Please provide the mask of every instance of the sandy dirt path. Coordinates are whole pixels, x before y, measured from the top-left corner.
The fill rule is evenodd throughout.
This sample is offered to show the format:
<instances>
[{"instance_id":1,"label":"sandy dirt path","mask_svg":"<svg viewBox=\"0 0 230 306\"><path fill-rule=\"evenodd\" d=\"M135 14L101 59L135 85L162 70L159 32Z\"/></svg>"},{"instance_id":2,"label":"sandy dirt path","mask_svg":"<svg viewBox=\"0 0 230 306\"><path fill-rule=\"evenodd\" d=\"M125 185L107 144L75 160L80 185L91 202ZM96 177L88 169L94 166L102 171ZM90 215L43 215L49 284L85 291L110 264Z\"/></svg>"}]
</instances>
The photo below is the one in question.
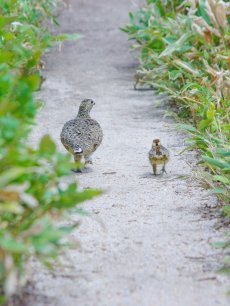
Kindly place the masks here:
<instances>
[{"instance_id":1,"label":"sandy dirt path","mask_svg":"<svg viewBox=\"0 0 230 306\"><path fill-rule=\"evenodd\" d=\"M128 22L128 12L136 8L137 2L126 0L109 1L103 0L74 0L70 8L62 13L60 19L60 31L70 33L80 32L85 35L80 41L66 43L61 52L54 50L46 56L47 65L46 70L47 79L40 94L46 105L38 116L38 125L32 137L32 143L36 143L43 134L50 133L57 142L61 150L65 151L59 141L59 134L64 123L76 115L80 101L84 98L92 98L97 103L91 115L100 122L104 131L103 143L94 156L94 164L90 173L76 176L82 187L95 187L105 189L105 195L83 205L87 210L94 212L103 225L94 218L84 217L79 230L72 236L81 242L80 250L68 251L68 262L62 271L52 274L42 270L34 272L35 291L38 295L30 300L29 306L76 306L199 306L230 305L226 297L226 278L215 273L221 253L210 246L209 241L219 239L222 235L214 229L215 220L202 219L201 210L207 205L215 204L215 199L208 196L191 177L192 171L188 163L193 163L193 158L189 154L182 156L178 154L184 147L184 137L176 130L172 120L163 119L164 107L157 107L157 100L150 91L133 91L132 78L136 64L133 54L129 54L127 38L118 28ZM151 169L148 163L147 153L150 148L152 139L158 137L169 148L172 155L167 175L155 178L150 173ZM180 175L190 177L187 179L174 179Z\"/></svg>"}]
</instances>

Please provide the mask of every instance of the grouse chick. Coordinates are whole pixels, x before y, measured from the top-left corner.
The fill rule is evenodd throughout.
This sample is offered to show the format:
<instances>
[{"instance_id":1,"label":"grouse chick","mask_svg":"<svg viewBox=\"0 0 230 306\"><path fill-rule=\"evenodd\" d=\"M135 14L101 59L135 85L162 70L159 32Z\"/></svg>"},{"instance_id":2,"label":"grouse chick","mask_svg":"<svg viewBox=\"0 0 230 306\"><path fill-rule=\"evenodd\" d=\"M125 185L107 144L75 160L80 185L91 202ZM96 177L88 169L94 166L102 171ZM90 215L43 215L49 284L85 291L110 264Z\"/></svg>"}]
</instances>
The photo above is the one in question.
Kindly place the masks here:
<instances>
[{"instance_id":1,"label":"grouse chick","mask_svg":"<svg viewBox=\"0 0 230 306\"><path fill-rule=\"evenodd\" d=\"M61 141L64 146L74 157L74 159L78 164L84 160L84 164L88 163L92 164L91 154L98 148L102 141L103 137L103 132L98 122L90 117L90 112L92 108L95 104L93 100L89 99L86 99L81 102L78 113L75 119L69 120L64 126L60 135Z\"/></svg>"},{"instance_id":2,"label":"grouse chick","mask_svg":"<svg viewBox=\"0 0 230 306\"><path fill-rule=\"evenodd\" d=\"M161 144L159 139L154 139L153 141L151 150L149 152L149 160L152 166L153 170L153 174L156 175L157 173L157 165L159 165L163 164L162 170L161 168L162 173L166 173L165 166L166 164L169 160L169 151L163 146Z\"/></svg>"}]
</instances>

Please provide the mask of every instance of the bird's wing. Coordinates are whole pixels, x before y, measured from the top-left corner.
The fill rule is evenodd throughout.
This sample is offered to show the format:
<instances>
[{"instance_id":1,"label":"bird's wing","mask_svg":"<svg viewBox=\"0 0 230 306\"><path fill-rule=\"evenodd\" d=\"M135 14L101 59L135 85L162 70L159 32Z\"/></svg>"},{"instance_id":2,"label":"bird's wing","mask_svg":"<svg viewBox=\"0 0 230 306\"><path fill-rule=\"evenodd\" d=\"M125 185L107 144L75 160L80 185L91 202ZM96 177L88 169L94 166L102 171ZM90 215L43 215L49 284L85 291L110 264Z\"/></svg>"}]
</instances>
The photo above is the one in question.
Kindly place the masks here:
<instances>
[{"instance_id":1,"label":"bird's wing","mask_svg":"<svg viewBox=\"0 0 230 306\"><path fill-rule=\"evenodd\" d=\"M156 153L152 148L149 152L149 157L153 157L157 154Z\"/></svg>"}]
</instances>

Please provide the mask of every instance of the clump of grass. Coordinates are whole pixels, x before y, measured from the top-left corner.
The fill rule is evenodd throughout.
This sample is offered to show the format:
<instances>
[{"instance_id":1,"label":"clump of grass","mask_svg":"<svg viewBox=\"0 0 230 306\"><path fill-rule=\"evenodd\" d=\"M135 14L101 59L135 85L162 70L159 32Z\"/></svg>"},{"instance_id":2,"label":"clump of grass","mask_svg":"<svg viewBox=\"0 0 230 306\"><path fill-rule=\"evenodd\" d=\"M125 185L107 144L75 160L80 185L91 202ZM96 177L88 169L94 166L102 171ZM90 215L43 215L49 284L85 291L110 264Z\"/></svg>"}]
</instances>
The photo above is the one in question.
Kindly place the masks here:
<instances>
[{"instance_id":1,"label":"clump of grass","mask_svg":"<svg viewBox=\"0 0 230 306\"><path fill-rule=\"evenodd\" d=\"M69 213L82 213L76 206L82 202L100 194L100 191L94 190L79 191L74 177L70 176L71 163L69 155L64 155L58 152L55 144L47 134L40 141L38 149L31 148L27 143L29 133L34 125L37 112L39 108L39 104L34 97L34 93L40 86L41 78L39 73L41 57L45 49L57 42L66 39L69 35L52 36L48 30L41 25L47 19L54 21L52 13L57 2L52 0L1 1L0 6L0 304L4 302L17 291L20 286L25 283L28 263L32 256L43 262L45 266L50 267L61 251L69 245L66 235L72 231L78 224L69 222L65 225L56 223Z\"/></svg>"}]
</instances>

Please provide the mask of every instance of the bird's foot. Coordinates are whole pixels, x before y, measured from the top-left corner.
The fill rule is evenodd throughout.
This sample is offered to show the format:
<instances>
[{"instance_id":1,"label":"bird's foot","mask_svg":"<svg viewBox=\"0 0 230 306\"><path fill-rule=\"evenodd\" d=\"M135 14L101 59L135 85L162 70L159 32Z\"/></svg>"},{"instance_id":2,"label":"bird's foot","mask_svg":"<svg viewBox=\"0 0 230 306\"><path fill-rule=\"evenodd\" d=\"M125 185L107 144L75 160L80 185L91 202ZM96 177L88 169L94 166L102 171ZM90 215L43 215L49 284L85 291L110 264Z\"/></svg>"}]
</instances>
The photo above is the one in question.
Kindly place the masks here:
<instances>
[{"instance_id":1,"label":"bird's foot","mask_svg":"<svg viewBox=\"0 0 230 306\"><path fill-rule=\"evenodd\" d=\"M86 156L85 159L85 165L90 164L92 165L93 163L91 155L93 154Z\"/></svg>"},{"instance_id":2,"label":"bird's foot","mask_svg":"<svg viewBox=\"0 0 230 306\"><path fill-rule=\"evenodd\" d=\"M80 162L80 161L76 161L75 168L70 170L72 170L72 172L77 173L83 173L84 166L85 165Z\"/></svg>"},{"instance_id":3,"label":"bird's foot","mask_svg":"<svg viewBox=\"0 0 230 306\"><path fill-rule=\"evenodd\" d=\"M71 168L72 172L77 173L83 173L83 170L81 169L72 169Z\"/></svg>"},{"instance_id":4,"label":"bird's foot","mask_svg":"<svg viewBox=\"0 0 230 306\"><path fill-rule=\"evenodd\" d=\"M165 167L163 167L161 171L162 175L163 173L167 174Z\"/></svg>"},{"instance_id":5,"label":"bird's foot","mask_svg":"<svg viewBox=\"0 0 230 306\"><path fill-rule=\"evenodd\" d=\"M90 164L92 165L93 163L92 159L88 159L90 160L85 160L85 165Z\"/></svg>"}]
</instances>

